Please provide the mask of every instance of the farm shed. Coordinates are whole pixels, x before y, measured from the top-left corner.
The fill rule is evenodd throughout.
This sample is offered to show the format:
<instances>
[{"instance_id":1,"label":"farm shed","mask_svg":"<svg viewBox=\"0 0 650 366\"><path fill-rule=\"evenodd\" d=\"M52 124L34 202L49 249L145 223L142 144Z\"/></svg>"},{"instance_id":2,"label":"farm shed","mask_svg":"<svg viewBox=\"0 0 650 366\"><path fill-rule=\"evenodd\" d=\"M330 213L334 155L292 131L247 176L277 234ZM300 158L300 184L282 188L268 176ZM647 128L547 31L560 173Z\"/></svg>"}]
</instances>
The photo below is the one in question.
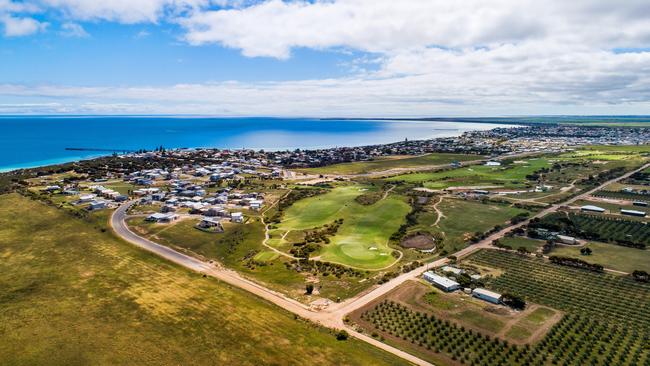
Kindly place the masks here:
<instances>
[{"instance_id":1,"label":"farm shed","mask_svg":"<svg viewBox=\"0 0 650 366\"><path fill-rule=\"evenodd\" d=\"M477 288L472 291L473 296L482 300L490 302L495 304L499 304L501 300L502 296L501 294L485 289L481 288Z\"/></svg>"},{"instance_id":2,"label":"farm shed","mask_svg":"<svg viewBox=\"0 0 650 366\"><path fill-rule=\"evenodd\" d=\"M444 291L449 292L454 291L460 288L459 283L448 278L443 276L438 275L432 272L424 272L423 278L430 283Z\"/></svg>"}]
</instances>

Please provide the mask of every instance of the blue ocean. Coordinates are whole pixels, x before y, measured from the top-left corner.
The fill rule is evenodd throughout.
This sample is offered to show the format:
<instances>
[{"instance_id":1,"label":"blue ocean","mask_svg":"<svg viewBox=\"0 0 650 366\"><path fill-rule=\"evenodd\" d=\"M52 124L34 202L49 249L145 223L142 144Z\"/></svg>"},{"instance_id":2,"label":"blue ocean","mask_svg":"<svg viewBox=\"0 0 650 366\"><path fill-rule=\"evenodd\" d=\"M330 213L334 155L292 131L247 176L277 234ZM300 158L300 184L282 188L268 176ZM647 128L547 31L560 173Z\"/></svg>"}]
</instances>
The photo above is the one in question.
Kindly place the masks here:
<instances>
[{"instance_id":1,"label":"blue ocean","mask_svg":"<svg viewBox=\"0 0 650 366\"><path fill-rule=\"evenodd\" d=\"M340 146L356 146L394 142L406 139L421 139L456 136L470 130L485 130L501 126L496 124L447 122L323 120L314 119L262 118L136 117L90 116L66 117L49 116L45 117L0 117L0 171L80 160L122 151L144 149L150 150L160 146L167 148L196 147L210 147L226 149L250 148L272 150L326 148ZM79 150L65 150L70 148Z\"/></svg>"}]
</instances>

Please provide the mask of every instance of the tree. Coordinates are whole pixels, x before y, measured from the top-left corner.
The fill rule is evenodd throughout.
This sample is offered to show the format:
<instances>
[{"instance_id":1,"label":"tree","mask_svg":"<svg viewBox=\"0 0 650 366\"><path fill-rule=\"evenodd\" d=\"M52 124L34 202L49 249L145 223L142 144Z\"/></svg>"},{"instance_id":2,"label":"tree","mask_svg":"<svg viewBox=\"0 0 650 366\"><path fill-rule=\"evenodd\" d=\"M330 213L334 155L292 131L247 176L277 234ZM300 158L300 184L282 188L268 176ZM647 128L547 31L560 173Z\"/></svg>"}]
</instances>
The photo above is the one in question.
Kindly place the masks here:
<instances>
[{"instance_id":1,"label":"tree","mask_svg":"<svg viewBox=\"0 0 650 366\"><path fill-rule=\"evenodd\" d=\"M585 248L581 248L580 251L582 255L591 255L592 253L592 249L591 249L587 247L583 247Z\"/></svg>"},{"instance_id":2,"label":"tree","mask_svg":"<svg viewBox=\"0 0 650 366\"><path fill-rule=\"evenodd\" d=\"M306 285L306 293L307 295L311 295L312 294L314 289L314 285L310 283L309 283L307 284Z\"/></svg>"},{"instance_id":3,"label":"tree","mask_svg":"<svg viewBox=\"0 0 650 366\"><path fill-rule=\"evenodd\" d=\"M506 305L514 309L520 310L524 310L526 306L526 303L524 299L516 295L515 295L507 293L502 295L502 302Z\"/></svg>"},{"instance_id":4,"label":"tree","mask_svg":"<svg viewBox=\"0 0 650 366\"><path fill-rule=\"evenodd\" d=\"M650 282L650 273L649 275L646 271L636 270L632 273L633 278L637 281L642 282Z\"/></svg>"},{"instance_id":5,"label":"tree","mask_svg":"<svg viewBox=\"0 0 650 366\"><path fill-rule=\"evenodd\" d=\"M349 336L348 332L344 330L341 330L336 333L336 339L340 341L348 340Z\"/></svg>"}]
</instances>

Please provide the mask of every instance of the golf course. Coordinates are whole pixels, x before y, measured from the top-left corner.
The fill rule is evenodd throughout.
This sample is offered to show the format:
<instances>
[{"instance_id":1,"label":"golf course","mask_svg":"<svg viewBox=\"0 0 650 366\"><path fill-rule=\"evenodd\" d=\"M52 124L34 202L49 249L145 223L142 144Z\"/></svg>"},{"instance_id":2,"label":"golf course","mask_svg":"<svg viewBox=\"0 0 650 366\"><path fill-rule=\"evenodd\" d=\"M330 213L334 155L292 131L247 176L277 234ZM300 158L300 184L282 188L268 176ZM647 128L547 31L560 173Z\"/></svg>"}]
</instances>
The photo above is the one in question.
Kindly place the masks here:
<instances>
[{"instance_id":1,"label":"golf course","mask_svg":"<svg viewBox=\"0 0 650 366\"><path fill-rule=\"evenodd\" d=\"M281 221L273 231L272 236L282 238L270 241L270 244L279 247L286 247L288 240L297 237L300 232L313 229L343 218L343 223L335 234L330 239L330 244L323 244L318 255L319 259L363 269L374 270L383 268L397 261L392 255L393 249L388 247L388 238L402 225L405 216L411 209L402 197L392 194L387 194L379 201L370 205L363 205L356 202L355 198L373 188L360 185L339 186L325 194L300 200L287 209Z\"/></svg>"}]
</instances>

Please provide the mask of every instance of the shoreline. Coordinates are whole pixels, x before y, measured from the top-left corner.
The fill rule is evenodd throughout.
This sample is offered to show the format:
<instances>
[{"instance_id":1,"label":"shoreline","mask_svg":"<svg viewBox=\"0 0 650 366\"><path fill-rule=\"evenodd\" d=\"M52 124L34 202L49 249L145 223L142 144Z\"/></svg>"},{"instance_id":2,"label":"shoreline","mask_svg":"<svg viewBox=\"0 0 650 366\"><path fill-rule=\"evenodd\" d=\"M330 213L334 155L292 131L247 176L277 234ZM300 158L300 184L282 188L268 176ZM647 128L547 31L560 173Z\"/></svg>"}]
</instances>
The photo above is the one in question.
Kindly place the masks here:
<instances>
[{"instance_id":1,"label":"shoreline","mask_svg":"<svg viewBox=\"0 0 650 366\"><path fill-rule=\"evenodd\" d=\"M165 146L168 150L191 149L208 149L231 150L235 151L244 149L258 151L287 151L299 149L306 151L322 150L340 148L351 148L369 146L385 146L401 142L403 140L399 139L388 142L380 142L352 144L334 144L328 143L321 145L299 145L267 147L262 146L233 148L212 146L194 146L190 147L174 146ZM16 163L0 166L0 175L17 171L49 167L108 157L112 155L109 151L98 154L80 155L38 160L20 163ZM445 126L430 129L431 135L419 136L407 139L412 141L433 140L440 138L458 137L467 132L489 130L497 128L512 128L523 127L523 124L504 124L483 122L478 124L489 124L494 126L490 128L471 128L476 126L467 126L471 129L466 130L455 128L444 128ZM433 123L440 124L445 123L470 125L474 122L413 120L403 119L327 119L311 118L307 119L295 118L277 118L283 121L292 120L296 122L305 121L345 121L362 123L366 122L397 123L414 126ZM31 118L46 119L77 118L84 119L111 118L115 116L92 116L0 116L0 123L3 118L27 119ZM324 135L328 132L296 131L306 136L311 135ZM161 118L158 116L128 116L128 118L138 119ZM294 132L280 130L274 135L289 135ZM265 133L270 135L269 139L273 140L274 134L270 131L265 131L261 129L259 133ZM178 118L189 118L185 116L170 116L165 118L173 119ZM211 119L214 117L193 117ZM253 138L250 144L256 144ZM407 130L405 134L412 133ZM152 149L145 149L151 152ZM335 139L336 135L331 137Z\"/></svg>"}]
</instances>

